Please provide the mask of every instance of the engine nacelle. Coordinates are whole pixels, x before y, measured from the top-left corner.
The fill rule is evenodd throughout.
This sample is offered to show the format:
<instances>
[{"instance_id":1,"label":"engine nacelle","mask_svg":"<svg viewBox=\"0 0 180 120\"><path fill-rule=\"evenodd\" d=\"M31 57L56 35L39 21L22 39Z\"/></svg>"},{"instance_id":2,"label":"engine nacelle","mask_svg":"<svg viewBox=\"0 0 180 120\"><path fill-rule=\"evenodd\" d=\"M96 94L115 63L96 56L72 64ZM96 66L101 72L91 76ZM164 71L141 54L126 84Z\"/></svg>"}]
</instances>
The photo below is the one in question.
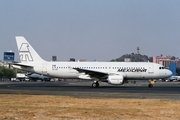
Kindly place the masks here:
<instances>
[{"instance_id":1,"label":"engine nacelle","mask_svg":"<svg viewBox=\"0 0 180 120\"><path fill-rule=\"evenodd\" d=\"M80 78L78 79L84 79L88 80L91 79L89 75L86 75L85 74L77 76Z\"/></svg>"},{"instance_id":2,"label":"engine nacelle","mask_svg":"<svg viewBox=\"0 0 180 120\"><path fill-rule=\"evenodd\" d=\"M122 85L124 82L124 77L121 75L112 75L108 76L108 80L107 78L109 84L118 85Z\"/></svg>"}]
</instances>

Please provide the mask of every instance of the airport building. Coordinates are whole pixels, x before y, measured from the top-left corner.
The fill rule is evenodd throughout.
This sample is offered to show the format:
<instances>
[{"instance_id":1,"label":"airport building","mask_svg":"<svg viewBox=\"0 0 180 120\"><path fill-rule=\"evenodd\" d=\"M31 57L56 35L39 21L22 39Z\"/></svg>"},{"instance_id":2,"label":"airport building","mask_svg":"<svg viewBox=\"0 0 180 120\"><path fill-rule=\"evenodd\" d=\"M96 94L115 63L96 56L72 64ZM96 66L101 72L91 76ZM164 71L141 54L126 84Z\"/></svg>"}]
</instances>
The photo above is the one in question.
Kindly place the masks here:
<instances>
[{"instance_id":1,"label":"airport building","mask_svg":"<svg viewBox=\"0 0 180 120\"><path fill-rule=\"evenodd\" d=\"M170 56L154 56L153 58L153 62L156 63L161 64L172 71L173 73L173 75L180 75L180 59L178 58L172 59L172 57Z\"/></svg>"},{"instance_id":2,"label":"airport building","mask_svg":"<svg viewBox=\"0 0 180 120\"><path fill-rule=\"evenodd\" d=\"M154 56L153 58L153 62L156 63L164 65L166 68L170 68L169 67L171 63L176 63L176 67L179 68L180 68L180 59L177 59L177 58L174 60L171 59L171 56Z\"/></svg>"}]
</instances>

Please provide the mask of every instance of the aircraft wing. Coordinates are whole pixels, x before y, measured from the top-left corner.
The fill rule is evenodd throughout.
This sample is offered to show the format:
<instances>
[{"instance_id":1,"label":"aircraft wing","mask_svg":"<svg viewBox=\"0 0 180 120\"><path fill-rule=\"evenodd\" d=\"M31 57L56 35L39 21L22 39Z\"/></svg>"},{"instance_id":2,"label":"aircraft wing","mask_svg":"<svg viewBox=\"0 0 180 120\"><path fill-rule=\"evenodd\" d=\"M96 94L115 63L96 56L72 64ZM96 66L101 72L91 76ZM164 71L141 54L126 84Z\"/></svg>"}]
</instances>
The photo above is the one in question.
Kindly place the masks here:
<instances>
[{"instance_id":1,"label":"aircraft wing","mask_svg":"<svg viewBox=\"0 0 180 120\"><path fill-rule=\"evenodd\" d=\"M108 77L109 74L104 72L101 72L92 70L77 68L72 68L78 71L80 73L84 73L88 75L92 78L104 79Z\"/></svg>"}]
</instances>

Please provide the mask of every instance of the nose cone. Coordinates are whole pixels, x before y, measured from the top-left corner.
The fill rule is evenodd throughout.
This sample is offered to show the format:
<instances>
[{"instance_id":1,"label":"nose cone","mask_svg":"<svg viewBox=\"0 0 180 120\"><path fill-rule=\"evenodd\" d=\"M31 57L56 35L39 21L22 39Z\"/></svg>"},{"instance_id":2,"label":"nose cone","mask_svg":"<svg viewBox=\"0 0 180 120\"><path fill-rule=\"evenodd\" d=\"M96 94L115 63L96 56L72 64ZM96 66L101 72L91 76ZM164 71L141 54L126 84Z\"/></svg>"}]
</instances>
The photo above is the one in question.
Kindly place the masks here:
<instances>
[{"instance_id":1,"label":"nose cone","mask_svg":"<svg viewBox=\"0 0 180 120\"><path fill-rule=\"evenodd\" d=\"M172 72L169 70L168 69L166 73L165 73L167 77L168 77L172 76Z\"/></svg>"}]
</instances>

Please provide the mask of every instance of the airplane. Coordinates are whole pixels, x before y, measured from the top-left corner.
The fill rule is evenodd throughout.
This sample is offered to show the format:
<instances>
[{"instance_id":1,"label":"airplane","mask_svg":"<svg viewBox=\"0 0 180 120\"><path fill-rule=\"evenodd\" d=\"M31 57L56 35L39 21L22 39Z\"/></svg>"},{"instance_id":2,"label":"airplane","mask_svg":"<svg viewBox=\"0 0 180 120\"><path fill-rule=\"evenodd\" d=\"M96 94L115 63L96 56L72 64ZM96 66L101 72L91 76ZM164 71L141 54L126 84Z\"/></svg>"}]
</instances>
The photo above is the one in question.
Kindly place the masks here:
<instances>
[{"instance_id":1,"label":"airplane","mask_svg":"<svg viewBox=\"0 0 180 120\"><path fill-rule=\"evenodd\" d=\"M29 43L23 36L16 36L16 41L19 53L21 63L15 63L13 66L14 68L23 69L23 70L49 76L54 77L66 79L76 79L93 80L92 87L95 88L99 87L99 82L106 82L113 85L120 85L124 84L127 80L149 80L149 84L148 87L153 87L154 81L154 79L164 79L170 77L172 74L172 72L164 67L164 66L156 63L146 62L62 62L64 61L52 62L46 61L39 56L39 55Z\"/></svg>"},{"instance_id":2,"label":"airplane","mask_svg":"<svg viewBox=\"0 0 180 120\"><path fill-rule=\"evenodd\" d=\"M39 80L47 82L45 81L51 81L52 77L42 75L30 72L27 72L25 75L28 77L30 81L35 81Z\"/></svg>"},{"instance_id":3,"label":"airplane","mask_svg":"<svg viewBox=\"0 0 180 120\"><path fill-rule=\"evenodd\" d=\"M172 81L180 82L180 76L174 76L174 75L164 80L163 83L164 81L169 82L174 82Z\"/></svg>"},{"instance_id":4,"label":"airplane","mask_svg":"<svg viewBox=\"0 0 180 120\"><path fill-rule=\"evenodd\" d=\"M176 78L177 82L180 82L180 76L175 76L177 79Z\"/></svg>"}]
</instances>

